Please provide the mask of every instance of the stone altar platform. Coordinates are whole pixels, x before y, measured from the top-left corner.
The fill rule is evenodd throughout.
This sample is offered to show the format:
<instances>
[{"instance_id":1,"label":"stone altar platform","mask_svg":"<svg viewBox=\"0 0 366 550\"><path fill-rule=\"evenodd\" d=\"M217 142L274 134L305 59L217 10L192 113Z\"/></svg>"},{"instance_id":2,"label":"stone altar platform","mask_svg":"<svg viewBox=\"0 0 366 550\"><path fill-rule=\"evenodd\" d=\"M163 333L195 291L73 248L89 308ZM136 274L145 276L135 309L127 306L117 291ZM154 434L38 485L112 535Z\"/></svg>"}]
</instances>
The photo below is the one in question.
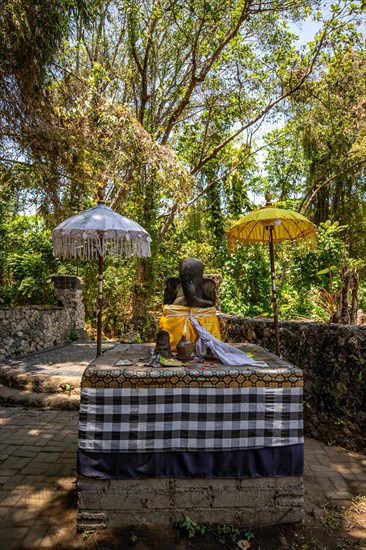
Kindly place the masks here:
<instances>
[{"instance_id":1,"label":"stone altar platform","mask_svg":"<svg viewBox=\"0 0 366 550\"><path fill-rule=\"evenodd\" d=\"M121 344L101 355L86 368L81 385L78 462L78 530L89 530L101 528L157 525L168 526L181 522L186 515L204 525L228 523L246 528L303 521L303 488L302 371L276 356L253 344L242 344L237 346L258 361L265 361L269 367L249 366L232 367L211 361L192 361L177 367L148 367L154 344Z\"/></svg>"}]
</instances>

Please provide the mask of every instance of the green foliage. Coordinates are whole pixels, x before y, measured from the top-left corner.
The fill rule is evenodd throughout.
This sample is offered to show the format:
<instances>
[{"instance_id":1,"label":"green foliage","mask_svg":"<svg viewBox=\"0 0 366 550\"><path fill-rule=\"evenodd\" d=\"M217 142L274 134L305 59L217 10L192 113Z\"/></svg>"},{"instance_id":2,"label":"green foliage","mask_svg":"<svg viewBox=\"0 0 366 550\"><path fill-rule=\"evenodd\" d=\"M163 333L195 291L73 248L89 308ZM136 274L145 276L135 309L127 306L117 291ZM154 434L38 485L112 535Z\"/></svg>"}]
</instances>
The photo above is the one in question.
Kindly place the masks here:
<instances>
[{"instance_id":1,"label":"green foliage","mask_svg":"<svg viewBox=\"0 0 366 550\"><path fill-rule=\"evenodd\" d=\"M221 253L223 257L223 263L221 268L224 279L221 288L221 303L222 311L226 313L237 314L248 316L266 316L271 314L271 301L269 256L268 247L260 245L251 245L247 246L241 246L236 254L228 255L224 248Z\"/></svg>"},{"instance_id":2,"label":"green foliage","mask_svg":"<svg viewBox=\"0 0 366 550\"><path fill-rule=\"evenodd\" d=\"M208 227L201 226L199 235L202 243L191 237L198 236L193 227L183 223L162 246L156 259L152 292L147 293L147 289L136 280L136 274L140 261L107 258L104 273L104 288L103 331L107 338L118 338L136 328L131 324L133 295L139 285L139 292L151 309L160 312L165 279L170 276L177 276L180 258L187 256L199 257L204 260L206 273L219 271L223 276L221 291L221 307L223 312L248 316L272 317L271 291L268 246L263 244L239 247L237 254L228 255L224 242L217 250L208 243L209 233ZM336 306L334 297L341 286L340 268L346 260L352 267L352 261L346 257L346 246L342 238L347 229L337 224L326 223L319 226L317 246L313 248L307 245L284 243L275 247L275 253L280 319L308 318L324 322L328 322ZM2 226L5 237L2 257L2 284L0 288L1 301L2 305L34 303L52 302L53 289L50 277L51 273L83 275L85 282L84 299L88 324L95 326L97 306L97 262L66 262L62 264L53 258L48 233L32 218L18 217ZM141 312L139 320L139 331L142 342L154 339L155 325L150 313ZM363 283L360 294L360 306L365 307L366 288ZM69 339L75 340L72 334Z\"/></svg>"},{"instance_id":3,"label":"green foliage","mask_svg":"<svg viewBox=\"0 0 366 550\"><path fill-rule=\"evenodd\" d=\"M54 58L63 36L66 32L68 20L66 16L67 2L63 0L56 0L52 2L43 1L36 3L32 3L22 0L3 0L0 12L1 31L2 35L0 54L3 72L8 78L7 83L11 82L19 86L24 98L36 92L45 76L45 70L47 66Z\"/></svg>"},{"instance_id":4,"label":"green foliage","mask_svg":"<svg viewBox=\"0 0 366 550\"><path fill-rule=\"evenodd\" d=\"M109 260L104 271L103 298L104 303L103 312L103 327L106 333L113 337L117 337L129 331L128 325L131 317L131 296L133 288L133 280L134 274L133 263L123 262L119 263ZM88 276L87 281L89 291L88 295L94 297L94 308L96 308L95 277L92 281ZM89 309L89 318L91 316ZM96 277L96 270L94 270L95 275Z\"/></svg>"},{"instance_id":5,"label":"green foliage","mask_svg":"<svg viewBox=\"0 0 366 550\"><path fill-rule=\"evenodd\" d=\"M64 393L68 393L66 394L70 397L72 392L75 387L72 383L64 383L60 385L60 391Z\"/></svg>"},{"instance_id":6,"label":"green foliage","mask_svg":"<svg viewBox=\"0 0 366 550\"><path fill-rule=\"evenodd\" d=\"M289 99L286 115L287 123L283 129L271 132L267 137L269 145L265 165L271 190L282 199L295 198L300 211L311 217L317 225L330 220L348 226L347 245L350 256L363 257L365 249L365 241L359 236L365 233L365 204L366 188L365 169L366 119L364 105L366 75L365 48L361 35L356 38L354 25L348 26L349 40L342 33L347 25L339 26L323 57L323 68L318 77L311 78L301 90Z\"/></svg>"},{"instance_id":7,"label":"green foliage","mask_svg":"<svg viewBox=\"0 0 366 550\"><path fill-rule=\"evenodd\" d=\"M66 337L66 342L72 344L70 343L75 343L79 341L80 339L80 335L77 330L72 328L72 329L69 330Z\"/></svg>"},{"instance_id":8,"label":"green foliage","mask_svg":"<svg viewBox=\"0 0 366 550\"><path fill-rule=\"evenodd\" d=\"M275 246L275 263L277 278L277 289L280 318L284 320L306 318L328 323L336 307L334 293L338 292L342 285L340 274L341 267L346 260L352 266L352 261L347 258L345 241L341 239L347 228L328 222L319 226L316 246L312 246L308 243L283 243ZM268 245L241 245L236 254L227 255L224 247L220 253L222 261L221 268L224 278L221 288L221 306L223 312L247 316L272 317L269 253ZM364 287L361 286L360 305L364 304Z\"/></svg>"},{"instance_id":9,"label":"green foliage","mask_svg":"<svg viewBox=\"0 0 366 550\"><path fill-rule=\"evenodd\" d=\"M335 281L331 274L335 271L334 266L339 271L341 264L341 260L345 257L346 251L346 246L343 237L348 227L340 226L338 222L333 224L329 222L319 224L317 236L316 246L307 250L303 250L301 246L295 247L292 255L291 268L291 275L296 284L299 289L309 290L311 286L320 286L330 291L332 285L339 283L339 279Z\"/></svg>"},{"instance_id":10,"label":"green foliage","mask_svg":"<svg viewBox=\"0 0 366 550\"><path fill-rule=\"evenodd\" d=\"M58 262L53 258L49 232L43 228L43 224L34 217L17 216L2 224L3 240L3 246L0 258L0 283L0 305L22 305L30 303L45 304L53 303L53 285L50 277L56 271Z\"/></svg>"},{"instance_id":11,"label":"green foliage","mask_svg":"<svg viewBox=\"0 0 366 550\"><path fill-rule=\"evenodd\" d=\"M189 539L193 538L198 534L202 536L205 532L207 528L203 525L201 525L189 517L190 516L185 515L183 520L179 525L181 528L185 530L189 538Z\"/></svg>"},{"instance_id":12,"label":"green foliage","mask_svg":"<svg viewBox=\"0 0 366 550\"><path fill-rule=\"evenodd\" d=\"M229 543L237 543L238 539L239 539L240 533L239 529L230 524L228 525L221 525L217 527L217 539L219 543L224 545Z\"/></svg>"},{"instance_id":13,"label":"green foliage","mask_svg":"<svg viewBox=\"0 0 366 550\"><path fill-rule=\"evenodd\" d=\"M251 208L251 199L269 187L284 207L301 209L320 225L317 249L311 251L285 244L275 247L280 318L306 317L327 320L326 312L341 284L339 269L343 261L365 257L366 230L365 143L365 67L364 44L356 34L361 5L335 4L316 38L299 52L288 23L312 16L312 2L267 1L258 8L244 0L177 2L162 0L142 3L131 0L104 1L60 0L31 5L23 0L6 0L1 6L0 84L4 90L0 103L0 138L3 148L0 170L0 283L0 304L17 304L51 300L50 274L57 272L84 275L87 322L96 322L96 263L58 262L52 257L49 236L57 222L92 205L99 187L106 188L108 206L137 221L152 234L153 256L151 260L106 261L103 321L106 335L119 337L137 323L143 340L150 334L151 310L160 310L165 278L177 274L180 258L191 255L202 259L208 272L220 272L224 278L221 291L223 311L246 315L272 316L268 250L267 246L242 247L236 256L229 256L223 239L224 229ZM255 136L263 121L276 124L280 115L286 124L282 132L277 128L264 139L268 153L261 173L261 157L255 153L262 148ZM37 204L38 221L15 216ZM366 287L361 281L360 304L365 305ZM313 12L313 19L322 23L323 13Z\"/></svg>"},{"instance_id":14,"label":"green foliage","mask_svg":"<svg viewBox=\"0 0 366 550\"><path fill-rule=\"evenodd\" d=\"M342 261L345 255L345 244L341 237L346 228L340 227L338 223L332 224L328 222L319 225L316 246L311 247L307 244L284 245L281 255L283 263L286 267L283 273L283 283L279 290L279 297L281 318L286 319L305 317L324 322L329 321L334 304L332 302L332 291L340 288L341 283L339 274ZM323 288L323 298L319 295Z\"/></svg>"}]
</instances>

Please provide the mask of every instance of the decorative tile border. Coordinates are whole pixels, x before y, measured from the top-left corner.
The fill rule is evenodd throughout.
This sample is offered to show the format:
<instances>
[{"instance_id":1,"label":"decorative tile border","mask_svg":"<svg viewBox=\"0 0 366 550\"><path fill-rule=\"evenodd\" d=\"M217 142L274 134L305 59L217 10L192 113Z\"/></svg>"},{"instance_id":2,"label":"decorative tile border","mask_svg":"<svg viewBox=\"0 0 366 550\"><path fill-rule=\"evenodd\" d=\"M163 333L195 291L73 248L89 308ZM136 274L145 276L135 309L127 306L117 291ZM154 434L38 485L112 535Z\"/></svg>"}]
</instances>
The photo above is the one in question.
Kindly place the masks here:
<instances>
[{"instance_id":1,"label":"decorative tile border","mask_svg":"<svg viewBox=\"0 0 366 550\"><path fill-rule=\"evenodd\" d=\"M245 367L238 367L234 369L229 367L225 369L221 364L217 369L209 368L180 367L175 369L169 369L159 370L146 367L141 370L141 367L113 370L102 370L92 365L85 370L82 380L81 388L122 388L185 387L213 387L220 388L253 387L279 388L303 386L303 372L290 364L288 369L265 369L261 370Z\"/></svg>"}]
</instances>

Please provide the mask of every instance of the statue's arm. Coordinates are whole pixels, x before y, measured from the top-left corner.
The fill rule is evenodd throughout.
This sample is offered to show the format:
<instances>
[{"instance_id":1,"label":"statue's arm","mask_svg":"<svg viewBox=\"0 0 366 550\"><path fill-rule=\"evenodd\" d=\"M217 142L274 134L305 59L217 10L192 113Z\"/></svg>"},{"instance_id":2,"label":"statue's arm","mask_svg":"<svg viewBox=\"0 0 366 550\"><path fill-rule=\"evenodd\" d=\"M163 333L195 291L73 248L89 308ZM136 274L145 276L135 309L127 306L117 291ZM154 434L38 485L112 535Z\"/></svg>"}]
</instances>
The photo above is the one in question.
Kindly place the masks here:
<instances>
[{"instance_id":1,"label":"statue's arm","mask_svg":"<svg viewBox=\"0 0 366 550\"><path fill-rule=\"evenodd\" d=\"M213 305L217 304L216 303L216 286L215 282L211 279L207 278L204 278L202 285L203 294L203 298L212 302Z\"/></svg>"},{"instance_id":2,"label":"statue's arm","mask_svg":"<svg viewBox=\"0 0 366 550\"><path fill-rule=\"evenodd\" d=\"M215 304L212 300L204 299L203 295L202 290L198 288L192 281L183 281L182 279L182 284L184 292L185 297L187 301L189 307L196 307L203 308L211 307Z\"/></svg>"},{"instance_id":3,"label":"statue's arm","mask_svg":"<svg viewBox=\"0 0 366 550\"><path fill-rule=\"evenodd\" d=\"M166 281L165 285L166 284L164 292L163 303L169 305L173 304L176 297L176 292L178 287L180 283L180 279L177 277L169 277Z\"/></svg>"}]
</instances>

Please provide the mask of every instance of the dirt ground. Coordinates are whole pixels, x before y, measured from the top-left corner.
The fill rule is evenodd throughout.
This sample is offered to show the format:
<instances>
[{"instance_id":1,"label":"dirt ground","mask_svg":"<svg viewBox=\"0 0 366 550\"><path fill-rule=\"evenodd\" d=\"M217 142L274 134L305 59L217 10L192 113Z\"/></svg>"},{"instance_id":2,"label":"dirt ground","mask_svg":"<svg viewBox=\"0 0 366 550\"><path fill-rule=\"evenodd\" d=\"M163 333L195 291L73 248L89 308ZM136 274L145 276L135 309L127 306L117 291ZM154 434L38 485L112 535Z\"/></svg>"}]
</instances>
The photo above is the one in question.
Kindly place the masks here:
<instances>
[{"instance_id":1,"label":"dirt ground","mask_svg":"<svg viewBox=\"0 0 366 550\"><path fill-rule=\"evenodd\" d=\"M240 526L229 525L205 528L201 525L195 525L191 519L183 526L175 526L169 530L131 528L117 532L103 531L95 533L86 531L76 534L71 533L67 525L75 524L76 506L76 495L71 493L70 497L68 517L64 519L65 524L59 531L55 540L55 549L104 550L219 550L227 549L276 550L288 549L293 550L331 550L366 549L366 497L356 497L350 506L342 508L331 507L325 502L318 502L305 494L305 511L303 524L282 525L256 529L248 529L240 530Z\"/></svg>"}]
</instances>

